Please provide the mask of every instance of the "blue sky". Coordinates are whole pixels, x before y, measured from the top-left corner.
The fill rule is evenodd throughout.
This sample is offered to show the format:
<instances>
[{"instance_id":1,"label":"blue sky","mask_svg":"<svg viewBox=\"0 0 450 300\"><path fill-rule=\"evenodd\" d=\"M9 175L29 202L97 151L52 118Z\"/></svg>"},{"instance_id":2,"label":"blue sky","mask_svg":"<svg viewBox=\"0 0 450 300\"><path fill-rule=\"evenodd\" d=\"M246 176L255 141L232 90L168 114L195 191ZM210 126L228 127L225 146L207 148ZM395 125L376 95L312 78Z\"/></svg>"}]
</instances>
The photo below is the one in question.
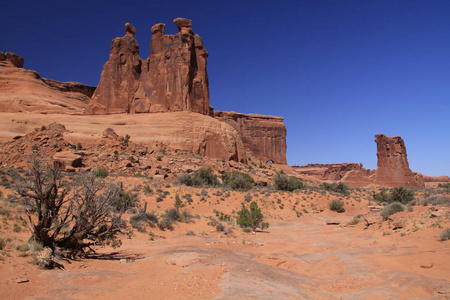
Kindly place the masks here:
<instances>
[{"instance_id":1,"label":"blue sky","mask_svg":"<svg viewBox=\"0 0 450 300\"><path fill-rule=\"evenodd\" d=\"M388 0L234 1L38 1L19 1L2 2L0 16L0 51L17 53L25 58L25 68L36 70L44 77L62 81L75 81L97 86L103 65L108 58L111 39L124 34L124 23L129 22L136 26L141 58L149 56L150 28L157 23L166 23L166 33L174 34L178 31L172 21L176 16L193 19L193 30L201 36L209 53L208 70L210 81L211 105L217 110L284 116L287 129L288 164L358 162L371 169L376 168L376 146L373 135L381 133L391 136L402 136L406 144L411 170L428 175L450 175L450 1L430 0Z\"/></svg>"}]
</instances>

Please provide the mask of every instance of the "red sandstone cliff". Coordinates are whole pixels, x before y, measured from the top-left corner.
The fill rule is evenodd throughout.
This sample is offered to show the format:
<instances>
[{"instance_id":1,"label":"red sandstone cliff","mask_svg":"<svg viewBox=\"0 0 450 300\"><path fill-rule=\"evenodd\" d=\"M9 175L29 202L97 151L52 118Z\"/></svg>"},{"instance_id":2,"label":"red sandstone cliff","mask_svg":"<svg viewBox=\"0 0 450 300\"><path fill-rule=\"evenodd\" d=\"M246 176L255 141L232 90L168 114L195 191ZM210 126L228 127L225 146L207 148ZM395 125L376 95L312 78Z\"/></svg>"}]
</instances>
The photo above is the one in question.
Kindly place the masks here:
<instances>
[{"instance_id":1,"label":"red sandstone cliff","mask_svg":"<svg viewBox=\"0 0 450 300\"><path fill-rule=\"evenodd\" d=\"M395 187L401 186L416 187L423 187L424 185L421 175L412 172L409 167L405 144L402 138L398 136L390 138L382 134L378 134L374 136L377 144L377 154L378 160L374 183L379 185Z\"/></svg>"},{"instance_id":2,"label":"red sandstone cliff","mask_svg":"<svg viewBox=\"0 0 450 300\"><path fill-rule=\"evenodd\" d=\"M267 116L252 114L243 114L234 112L214 111L214 117L232 126L240 135L247 151L249 151L258 158L265 161L271 161L278 164L287 164L286 157L286 129L284 125L282 117Z\"/></svg>"},{"instance_id":3,"label":"red sandstone cliff","mask_svg":"<svg viewBox=\"0 0 450 300\"><path fill-rule=\"evenodd\" d=\"M70 114L81 114L95 88L74 82L61 82L43 78L35 71L23 69L24 59L16 54L0 52L0 112L13 112L59 113Z\"/></svg>"}]
</instances>

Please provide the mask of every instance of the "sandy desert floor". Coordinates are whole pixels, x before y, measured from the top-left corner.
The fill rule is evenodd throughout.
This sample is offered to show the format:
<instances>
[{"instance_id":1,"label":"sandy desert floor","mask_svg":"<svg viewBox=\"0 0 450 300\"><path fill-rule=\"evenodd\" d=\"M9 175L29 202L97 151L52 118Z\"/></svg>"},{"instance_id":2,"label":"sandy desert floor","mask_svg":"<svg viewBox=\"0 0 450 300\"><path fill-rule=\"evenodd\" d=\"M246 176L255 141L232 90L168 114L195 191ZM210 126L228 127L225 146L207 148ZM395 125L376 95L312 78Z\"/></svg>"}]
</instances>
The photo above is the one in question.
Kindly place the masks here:
<instances>
[{"instance_id":1,"label":"sandy desert floor","mask_svg":"<svg viewBox=\"0 0 450 300\"><path fill-rule=\"evenodd\" d=\"M255 200L259 202L271 225L265 232L247 233L236 227L231 234L222 234L208 224L219 210L230 214L239 209L245 193L225 191L225 201L214 195L222 189L207 189L207 201L201 201L200 189L149 181L156 188L167 189L169 197L162 202L156 203L154 195L142 195L141 200L148 203L148 209L159 213L172 206L174 193L182 195L189 193L193 195L193 204L185 206L196 216L195 223L177 223L173 232L150 228L145 233L134 231L132 238L122 237L123 245L119 248L97 247L97 254L89 258L64 262L66 270L43 270L30 263L31 257L22 255L12 248L27 240L29 233L24 229L11 231L15 218L3 218L1 235L11 237L10 244L2 253L0 288L2 299L450 299L450 242L439 241L438 233L449 226L448 207L438 208L442 217L431 217L430 206L415 206L413 212L399 213L393 216L405 224L404 228L394 230L390 221L379 223L379 212L370 212L362 191L353 191L351 196L345 198L347 212L340 214L329 210L326 205L330 199L342 196L305 191L295 193L251 191ZM367 228L363 221L351 226L347 224L357 214L364 214L364 219L377 221ZM130 177L124 179L131 187L147 179ZM301 216L297 217L292 210L293 205L304 208ZM283 210L273 203L283 203ZM330 220L340 225L326 225ZM3 205L3 211L11 208Z\"/></svg>"}]
</instances>

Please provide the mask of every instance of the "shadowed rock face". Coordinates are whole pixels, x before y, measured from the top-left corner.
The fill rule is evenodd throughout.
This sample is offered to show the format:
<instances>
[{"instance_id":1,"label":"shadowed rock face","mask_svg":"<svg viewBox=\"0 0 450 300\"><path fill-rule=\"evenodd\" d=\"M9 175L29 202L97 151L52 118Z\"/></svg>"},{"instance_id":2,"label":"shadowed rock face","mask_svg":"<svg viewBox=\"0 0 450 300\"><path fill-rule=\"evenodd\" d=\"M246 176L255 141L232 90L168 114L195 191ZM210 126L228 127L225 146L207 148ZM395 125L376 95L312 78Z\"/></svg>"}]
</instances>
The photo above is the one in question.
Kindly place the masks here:
<instances>
[{"instance_id":1,"label":"shadowed rock face","mask_svg":"<svg viewBox=\"0 0 450 300\"><path fill-rule=\"evenodd\" d=\"M247 150L260 159L266 161L271 161L278 164L287 164L286 157L286 136L287 132L282 117L267 116L252 114L244 114L232 112L214 111L214 117L229 124L238 131Z\"/></svg>"},{"instance_id":2,"label":"shadowed rock face","mask_svg":"<svg viewBox=\"0 0 450 300\"><path fill-rule=\"evenodd\" d=\"M7 52L6 53L0 52L0 61L7 61L11 62L14 66L19 68L23 68L24 62L24 58L18 55L13 53Z\"/></svg>"},{"instance_id":3,"label":"shadowed rock face","mask_svg":"<svg viewBox=\"0 0 450 300\"><path fill-rule=\"evenodd\" d=\"M377 144L377 158L378 156L377 168L375 178L375 183L380 185L396 187L400 186L417 187L422 187L423 185L421 178L410 170L407 156L405 144L402 138L398 136L390 138L382 134L378 134L374 136Z\"/></svg>"},{"instance_id":4,"label":"shadowed rock face","mask_svg":"<svg viewBox=\"0 0 450 300\"><path fill-rule=\"evenodd\" d=\"M165 24L156 24L151 28L152 36L150 46L151 56L143 61L139 56L139 47L137 42L134 38L135 28L130 24L126 23L126 33L124 37L113 39L110 57L103 69L99 85L86 109L85 114L143 113L156 112L190 111L208 115L210 110L208 79L206 71L206 60L208 54L199 35L193 33L191 20L179 18L173 21L180 31L175 35L165 35Z\"/></svg>"},{"instance_id":5,"label":"shadowed rock face","mask_svg":"<svg viewBox=\"0 0 450 300\"><path fill-rule=\"evenodd\" d=\"M142 62L139 56L139 46L137 41L134 37L135 29L130 23L125 24L126 33L124 37L119 37L114 39L111 44L111 50L109 59L103 68L99 85L95 91L90 102L85 110L84 114L106 114L129 113L131 112L136 92L139 88L140 80L141 66Z\"/></svg>"}]
</instances>

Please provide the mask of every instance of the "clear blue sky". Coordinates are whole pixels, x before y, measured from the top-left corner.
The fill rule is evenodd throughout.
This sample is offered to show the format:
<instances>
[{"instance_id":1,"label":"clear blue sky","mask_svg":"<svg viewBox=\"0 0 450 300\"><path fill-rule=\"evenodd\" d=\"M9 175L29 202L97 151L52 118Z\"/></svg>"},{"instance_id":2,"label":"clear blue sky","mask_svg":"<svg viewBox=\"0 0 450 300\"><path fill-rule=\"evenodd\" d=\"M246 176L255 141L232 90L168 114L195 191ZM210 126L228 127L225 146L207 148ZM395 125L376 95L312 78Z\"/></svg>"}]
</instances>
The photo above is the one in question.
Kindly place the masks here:
<instances>
[{"instance_id":1,"label":"clear blue sky","mask_svg":"<svg viewBox=\"0 0 450 300\"><path fill-rule=\"evenodd\" d=\"M166 33L174 34L178 31L171 21L178 16L193 19L193 30L201 36L209 53L208 70L210 81L211 105L217 110L284 116L287 129L288 164L358 162L371 169L376 168L376 146L373 135L381 133L391 136L401 135L406 143L411 170L428 175L450 175L450 0L386 0L234 1L80 1L20 1L3 1L0 10L0 51L17 53L25 58L25 68L34 69L44 77L62 81L75 81L97 86L103 65L108 58L111 39L124 34L124 23L129 22L136 26L141 58L149 56L150 28L157 23L166 23Z\"/></svg>"}]
</instances>

